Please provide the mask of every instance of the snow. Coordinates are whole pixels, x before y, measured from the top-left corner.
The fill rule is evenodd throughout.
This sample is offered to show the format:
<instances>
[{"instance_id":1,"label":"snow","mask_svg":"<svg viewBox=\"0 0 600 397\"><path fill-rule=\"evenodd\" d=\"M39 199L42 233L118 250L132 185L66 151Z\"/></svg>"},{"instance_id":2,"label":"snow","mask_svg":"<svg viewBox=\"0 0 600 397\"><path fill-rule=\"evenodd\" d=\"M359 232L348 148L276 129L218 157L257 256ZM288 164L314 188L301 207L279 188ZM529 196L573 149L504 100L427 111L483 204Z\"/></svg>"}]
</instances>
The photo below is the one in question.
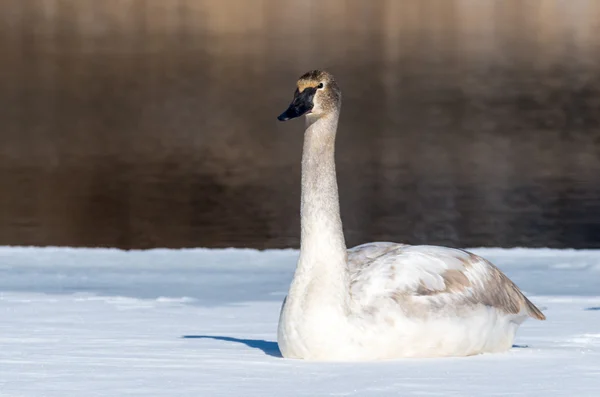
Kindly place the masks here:
<instances>
[{"instance_id":1,"label":"snow","mask_svg":"<svg viewBox=\"0 0 600 397\"><path fill-rule=\"evenodd\" d=\"M600 251L533 249L472 249L496 264L526 292L531 300L543 308L548 320L544 322L529 320L520 328L514 348L509 353L459 358L398 360L367 363L314 363L280 358L277 347L276 332L279 309L291 279L298 252L294 250L259 251L244 249L211 250L207 249L130 251L97 249L1 247L0 258L0 397L138 396L558 396L600 396Z\"/></svg>"}]
</instances>

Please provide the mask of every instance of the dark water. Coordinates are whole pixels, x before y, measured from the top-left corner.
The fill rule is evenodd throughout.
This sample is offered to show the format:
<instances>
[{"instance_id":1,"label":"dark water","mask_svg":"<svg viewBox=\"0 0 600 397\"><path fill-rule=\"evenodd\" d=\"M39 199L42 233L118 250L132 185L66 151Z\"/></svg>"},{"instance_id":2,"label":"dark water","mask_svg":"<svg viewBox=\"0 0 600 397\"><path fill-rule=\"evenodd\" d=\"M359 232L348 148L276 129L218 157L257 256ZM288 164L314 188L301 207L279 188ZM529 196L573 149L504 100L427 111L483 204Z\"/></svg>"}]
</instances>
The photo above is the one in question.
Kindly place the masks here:
<instances>
[{"instance_id":1,"label":"dark water","mask_svg":"<svg viewBox=\"0 0 600 397\"><path fill-rule=\"evenodd\" d=\"M336 74L345 96L336 152L343 221L349 246L374 239L459 246L515 246L600 247L600 2L583 0L505 1L292 1L158 0L136 1L2 0L0 4L0 244L115 246L125 248L212 246L286 247L299 245L299 190L302 122L278 124L275 117L289 104L297 76L312 68L325 68Z\"/></svg>"}]
</instances>

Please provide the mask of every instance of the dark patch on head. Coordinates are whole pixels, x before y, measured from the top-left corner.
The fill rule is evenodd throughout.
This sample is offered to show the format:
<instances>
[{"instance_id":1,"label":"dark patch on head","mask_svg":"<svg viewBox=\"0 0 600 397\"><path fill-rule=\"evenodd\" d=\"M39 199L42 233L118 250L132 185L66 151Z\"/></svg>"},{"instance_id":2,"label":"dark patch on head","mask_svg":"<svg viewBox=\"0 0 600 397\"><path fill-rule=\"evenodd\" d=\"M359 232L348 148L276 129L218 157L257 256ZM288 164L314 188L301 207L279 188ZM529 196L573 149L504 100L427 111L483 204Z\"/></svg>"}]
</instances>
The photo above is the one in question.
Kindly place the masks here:
<instances>
[{"instance_id":1,"label":"dark patch on head","mask_svg":"<svg viewBox=\"0 0 600 397\"><path fill-rule=\"evenodd\" d=\"M301 92L297 89L296 89L292 103L289 105L288 109L281 114L278 118L281 121L285 121L294 118L299 117L311 111L314 105L313 101L317 88L307 87Z\"/></svg>"}]
</instances>

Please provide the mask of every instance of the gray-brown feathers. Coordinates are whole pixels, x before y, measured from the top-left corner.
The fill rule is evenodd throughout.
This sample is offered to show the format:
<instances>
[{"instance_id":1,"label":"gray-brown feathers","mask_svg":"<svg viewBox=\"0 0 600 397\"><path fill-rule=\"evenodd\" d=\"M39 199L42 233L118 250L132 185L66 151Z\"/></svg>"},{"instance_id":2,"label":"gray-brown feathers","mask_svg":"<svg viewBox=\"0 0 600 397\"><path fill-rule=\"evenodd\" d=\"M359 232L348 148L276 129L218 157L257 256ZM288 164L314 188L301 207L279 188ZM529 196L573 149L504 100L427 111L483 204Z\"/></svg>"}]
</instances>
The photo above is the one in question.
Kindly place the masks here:
<instances>
[{"instance_id":1,"label":"gray-brown feathers","mask_svg":"<svg viewBox=\"0 0 600 397\"><path fill-rule=\"evenodd\" d=\"M376 301L391 299L408 315L417 317L428 316L434 313L460 316L465 310L469 310L481 305L494 308L509 315L520 315L525 312L532 317L541 320L546 319L542 312L526 298L515 284L496 267L485 259L465 251L440 247L396 245L388 243L364 245L349 250L349 268L353 282L352 289L354 298L369 297L363 301L366 306L379 305Z\"/></svg>"},{"instance_id":2,"label":"gray-brown feathers","mask_svg":"<svg viewBox=\"0 0 600 397\"><path fill-rule=\"evenodd\" d=\"M297 83L298 90L301 94L308 87L317 89L315 96L315 101L318 105L319 111L325 113L335 111L339 112L341 105L341 91L333 75L325 71L317 70L313 70L306 73L300 77ZM322 88L318 88L322 85Z\"/></svg>"}]
</instances>

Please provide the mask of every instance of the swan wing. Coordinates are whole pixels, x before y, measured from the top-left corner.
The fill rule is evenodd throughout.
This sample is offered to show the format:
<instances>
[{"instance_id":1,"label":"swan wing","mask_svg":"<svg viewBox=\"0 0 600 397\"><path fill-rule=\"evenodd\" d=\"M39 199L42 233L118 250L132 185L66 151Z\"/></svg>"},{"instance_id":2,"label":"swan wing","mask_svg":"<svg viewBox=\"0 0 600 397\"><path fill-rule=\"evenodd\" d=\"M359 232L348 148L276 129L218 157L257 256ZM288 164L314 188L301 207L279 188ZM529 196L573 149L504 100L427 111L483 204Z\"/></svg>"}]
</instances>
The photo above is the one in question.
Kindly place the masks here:
<instances>
[{"instance_id":1,"label":"swan wing","mask_svg":"<svg viewBox=\"0 0 600 397\"><path fill-rule=\"evenodd\" d=\"M354 301L367 310L378 307L385 307L391 301L405 308L429 313L435 311L458 310L463 307L481 305L492 307L508 314L516 315L525 314L538 319L545 319L541 311L526 298L515 284L496 267L487 260L469 252L457 249L431 246L413 246L390 243L372 243L353 248L348 251L348 264L352 283L351 290Z\"/></svg>"},{"instance_id":2,"label":"swan wing","mask_svg":"<svg viewBox=\"0 0 600 397\"><path fill-rule=\"evenodd\" d=\"M390 242L373 242L364 244L348 249L348 266L351 274L359 272L374 262L374 260L390 252L402 247L408 247L408 245Z\"/></svg>"}]
</instances>

